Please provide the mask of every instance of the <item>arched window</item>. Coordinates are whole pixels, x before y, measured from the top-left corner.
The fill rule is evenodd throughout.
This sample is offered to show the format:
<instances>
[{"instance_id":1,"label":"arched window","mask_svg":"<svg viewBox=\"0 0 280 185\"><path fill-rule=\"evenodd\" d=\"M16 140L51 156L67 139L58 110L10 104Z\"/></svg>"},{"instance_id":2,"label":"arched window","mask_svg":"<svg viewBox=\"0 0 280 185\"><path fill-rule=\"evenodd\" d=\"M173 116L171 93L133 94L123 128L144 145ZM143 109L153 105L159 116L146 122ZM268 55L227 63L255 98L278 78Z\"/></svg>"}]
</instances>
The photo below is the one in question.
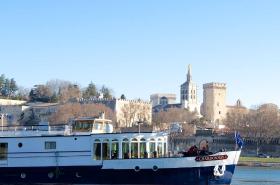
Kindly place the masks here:
<instances>
[{"instance_id":1,"label":"arched window","mask_svg":"<svg viewBox=\"0 0 280 185\"><path fill-rule=\"evenodd\" d=\"M107 160L110 159L110 144L109 139L105 139L104 141L103 139L102 148L102 154L103 160Z\"/></svg>"},{"instance_id":2,"label":"arched window","mask_svg":"<svg viewBox=\"0 0 280 185\"><path fill-rule=\"evenodd\" d=\"M99 139L95 139L93 149L93 159L96 160L101 160L101 141Z\"/></svg>"},{"instance_id":3,"label":"arched window","mask_svg":"<svg viewBox=\"0 0 280 185\"><path fill-rule=\"evenodd\" d=\"M119 153L119 144L117 139L113 139L112 141L111 154L111 159L118 159Z\"/></svg>"},{"instance_id":4,"label":"arched window","mask_svg":"<svg viewBox=\"0 0 280 185\"><path fill-rule=\"evenodd\" d=\"M143 138L141 138L140 143L140 158L148 158L148 155L146 149L146 140Z\"/></svg>"},{"instance_id":5,"label":"arched window","mask_svg":"<svg viewBox=\"0 0 280 185\"><path fill-rule=\"evenodd\" d=\"M155 144L155 139L150 139L149 147L150 157L155 157L153 158L157 157L156 145Z\"/></svg>"},{"instance_id":6,"label":"arched window","mask_svg":"<svg viewBox=\"0 0 280 185\"><path fill-rule=\"evenodd\" d=\"M163 151L164 149L163 153L164 151L164 156L167 157L167 143L168 142L164 141L164 146Z\"/></svg>"},{"instance_id":7,"label":"arched window","mask_svg":"<svg viewBox=\"0 0 280 185\"><path fill-rule=\"evenodd\" d=\"M159 138L158 141L157 148L158 156L160 157L164 154L162 152L163 148L162 139Z\"/></svg>"},{"instance_id":8,"label":"arched window","mask_svg":"<svg viewBox=\"0 0 280 185\"><path fill-rule=\"evenodd\" d=\"M125 159L129 159L130 158L129 151L129 141L126 137L124 140L123 138L122 145L122 158Z\"/></svg>"},{"instance_id":9,"label":"arched window","mask_svg":"<svg viewBox=\"0 0 280 185\"><path fill-rule=\"evenodd\" d=\"M160 105L164 105L168 104L168 99L165 97L161 97L160 100Z\"/></svg>"},{"instance_id":10,"label":"arched window","mask_svg":"<svg viewBox=\"0 0 280 185\"><path fill-rule=\"evenodd\" d=\"M138 141L135 137L133 140L132 138L131 145L131 158L138 158Z\"/></svg>"}]
</instances>

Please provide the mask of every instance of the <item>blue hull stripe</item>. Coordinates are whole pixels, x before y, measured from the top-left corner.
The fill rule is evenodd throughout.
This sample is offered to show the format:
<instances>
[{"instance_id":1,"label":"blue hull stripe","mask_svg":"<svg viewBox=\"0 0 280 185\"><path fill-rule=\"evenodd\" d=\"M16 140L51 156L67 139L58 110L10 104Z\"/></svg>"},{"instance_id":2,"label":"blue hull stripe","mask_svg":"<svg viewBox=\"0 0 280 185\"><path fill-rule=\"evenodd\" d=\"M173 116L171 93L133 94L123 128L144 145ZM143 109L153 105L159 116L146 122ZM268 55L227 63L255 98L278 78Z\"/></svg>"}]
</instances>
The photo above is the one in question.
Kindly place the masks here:
<instances>
[{"instance_id":1,"label":"blue hull stripe","mask_svg":"<svg viewBox=\"0 0 280 185\"><path fill-rule=\"evenodd\" d=\"M219 177L215 177L213 173L214 167L189 168L167 169L159 169L156 171L149 169L136 171L134 170L105 170L101 169L101 166L90 166L68 167L53 167L19 168L0 168L0 184L6 183L9 184L19 184L17 183L28 184L60 183L67 184L138 184L161 185L230 185L232 177L236 165L228 165L223 176Z\"/></svg>"}]
</instances>

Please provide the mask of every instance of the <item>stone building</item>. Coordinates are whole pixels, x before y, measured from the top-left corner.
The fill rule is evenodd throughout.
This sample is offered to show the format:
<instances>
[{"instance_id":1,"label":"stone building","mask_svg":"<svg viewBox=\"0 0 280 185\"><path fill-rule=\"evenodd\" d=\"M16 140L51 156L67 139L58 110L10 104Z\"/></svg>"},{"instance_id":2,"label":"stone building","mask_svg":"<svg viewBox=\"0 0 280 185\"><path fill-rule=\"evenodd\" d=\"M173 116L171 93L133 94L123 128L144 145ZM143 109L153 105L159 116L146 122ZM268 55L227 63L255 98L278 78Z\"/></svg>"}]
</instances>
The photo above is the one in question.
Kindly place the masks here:
<instances>
[{"instance_id":1,"label":"stone building","mask_svg":"<svg viewBox=\"0 0 280 185\"><path fill-rule=\"evenodd\" d=\"M197 90L197 86L192 79L192 74L191 65L188 65L188 71L186 76L186 80L180 87L180 103L176 103L176 95L174 94L165 94L159 93L151 95L150 98L153 108L153 112L165 111L172 108L178 108L187 109L192 112L197 112L198 117L200 113L200 107L198 101Z\"/></svg>"},{"instance_id":2,"label":"stone building","mask_svg":"<svg viewBox=\"0 0 280 185\"><path fill-rule=\"evenodd\" d=\"M238 112L243 114L247 114L249 112L249 108L248 110L245 106L244 107L240 99L237 100L235 105L227 105L227 113L234 112Z\"/></svg>"},{"instance_id":3,"label":"stone building","mask_svg":"<svg viewBox=\"0 0 280 185\"><path fill-rule=\"evenodd\" d=\"M198 103L197 90L197 85L192 80L192 76L191 65L188 66L187 80L181 86L180 92L181 96L180 97L181 107L190 110L191 112L195 112L199 113L200 112L200 108Z\"/></svg>"},{"instance_id":4,"label":"stone building","mask_svg":"<svg viewBox=\"0 0 280 185\"><path fill-rule=\"evenodd\" d=\"M35 117L37 117L39 122L48 122L49 118L57 111L59 104L60 103L44 103L39 102L35 103L29 103L28 105L28 109L25 110L27 111L24 111L25 114L30 115L31 113L34 114Z\"/></svg>"},{"instance_id":5,"label":"stone building","mask_svg":"<svg viewBox=\"0 0 280 185\"><path fill-rule=\"evenodd\" d=\"M213 83L208 83L203 85L203 103L201 108L201 112L204 117L208 120L212 122L218 123L222 121L226 116L227 111L226 98L226 84L224 83L219 83L211 82Z\"/></svg>"},{"instance_id":6,"label":"stone building","mask_svg":"<svg viewBox=\"0 0 280 185\"><path fill-rule=\"evenodd\" d=\"M116 116L116 123L118 127L129 127L133 126L138 122L140 121L145 123L149 125L151 125L152 121L152 104L149 102L147 102L139 100L135 100L115 99L101 99L94 98L90 99L80 99L79 102L82 103L99 103L103 104L111 109L112 109Z\"/></svg>"},{"instance_id":7,"label":"stone building","mask_svg":"<svg viewBox=\"0 0 280 185\"><path fill-rule=\"evenodd\" d=\"M22 105L26 103L27 102L22 100L18 100L4 99L0 99L0 106L13 105Z\"/></svg>"},{"instance_id":8,"label":"stone building","mask_svg":"<svg viewBox=\"0 0 280 185\"><path fill-rule=\"evenodd\" d=\"M26 101L15 100L5 99L0 99L0 111L1 125L6 126L19 123L18 122L18 120L22 112L23 111L28 107L26 106L25 105Z\"/></svg>"},{"instance_id":9,"label":"stone building","mask_svg":"<svg viewBox=\"0 0 280 185\"><path fill-rule=\"evenodd\" d=\"M150 97L151 103L152 101L152 106L154 107L158 105L174 104L175 104L176 100L176 94L160 93L155 93L157 94L152 94Z\"/></svg>"},{"instance_id":10,"label":"stone building","mask_svg":"<svg viewBox=\"0 0 280 185\"><path fill-rule=\"evenodd\" d=\"M240 99L237 100L235 105L227 105L226 98L227 91L226 93L227 88L225 83L219 83L211 82L213 83L208 83L203 85L203 103L201 106L201 113L205 118L207 118L205 119L215 124L212 126L215 126L223 124L223 119L225 119L228 113L233 111L237 111L244 114L248 113L248 109L244 106L243 107L242 103Z\"/></svg>"}]
</instances>

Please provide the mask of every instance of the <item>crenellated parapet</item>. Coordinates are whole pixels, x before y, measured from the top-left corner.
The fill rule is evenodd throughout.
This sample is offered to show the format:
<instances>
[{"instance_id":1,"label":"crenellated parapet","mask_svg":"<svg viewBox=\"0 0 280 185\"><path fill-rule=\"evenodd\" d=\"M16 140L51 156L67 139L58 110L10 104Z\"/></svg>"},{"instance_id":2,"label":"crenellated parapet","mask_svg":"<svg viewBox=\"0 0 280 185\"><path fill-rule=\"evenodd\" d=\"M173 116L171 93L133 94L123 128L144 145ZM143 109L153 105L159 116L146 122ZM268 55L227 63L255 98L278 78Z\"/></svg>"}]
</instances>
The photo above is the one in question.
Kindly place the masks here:
<instances>
[{"instance_id":1,"label":"crenellated parapet","mask_svg":"<svg viewBox=\"0 0 280 185\"><path fill-rule=\"evenodd\" d=\"M209 83L203 84L203 88L205 89L212 88L222 89L226 89L226 83L210 82L212 83Z\"/></svg>"},{"instance_id":2,"label":"crenellated parapet","mask_svg":"<svg viewBox=\"0 0 280 185\"><path fill-rule=\"evenodd\" d=\"M147 105L152 104L150 102L139 99L135 100L134 100L120 99L115 99L118 101L129 103L134 103L147 104Z\"/></svg>"},{"instance_id":3,"label":"crenellated parapet","mask_svg":"<svg viewBox=\"0 0 280 185\"><path fill-rule=\"evenodd\" d=\"M119 99L113 98L110 99L106 98L92 98L84 99L86 98L82 98L78 99L78 102L81 103L85 103L90 102L99 103L110 102L117 101L127 103L136 103L145 104L149 105L150 103L151 102L140 100L141 99L135 100L131 100L123 99L117 98Z\"/></svg>"}]
</instances>

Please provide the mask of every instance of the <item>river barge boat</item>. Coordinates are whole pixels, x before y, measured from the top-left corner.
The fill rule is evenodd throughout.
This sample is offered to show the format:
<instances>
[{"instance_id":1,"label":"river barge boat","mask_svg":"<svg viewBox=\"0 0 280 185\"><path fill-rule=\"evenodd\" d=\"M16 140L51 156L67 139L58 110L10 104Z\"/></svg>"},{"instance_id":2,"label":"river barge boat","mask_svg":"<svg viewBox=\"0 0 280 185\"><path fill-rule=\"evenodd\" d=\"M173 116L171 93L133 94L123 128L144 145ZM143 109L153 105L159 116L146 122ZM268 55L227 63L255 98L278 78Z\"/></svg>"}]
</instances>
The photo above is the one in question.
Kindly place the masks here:
<instances>
[{"instance_id":1,"label":"river barge boat","mask_svg":"<svg viewBox=\"0 0 280 185\"><path fill-rule=\"evenodd\" d=\"M224 151L206 155L188 156L171 156L169 146L168 132L130 133L114 133L109 120L102 118L100 119L76 119L73 125L64 127L61 130L54 126L45 128L35 127L8 127L0 131L0 184L107 184L131 184L172 185L229 185L233 176L235 168L240 155L240 149L232 151Z\"/></svg>"}]
</instances>

